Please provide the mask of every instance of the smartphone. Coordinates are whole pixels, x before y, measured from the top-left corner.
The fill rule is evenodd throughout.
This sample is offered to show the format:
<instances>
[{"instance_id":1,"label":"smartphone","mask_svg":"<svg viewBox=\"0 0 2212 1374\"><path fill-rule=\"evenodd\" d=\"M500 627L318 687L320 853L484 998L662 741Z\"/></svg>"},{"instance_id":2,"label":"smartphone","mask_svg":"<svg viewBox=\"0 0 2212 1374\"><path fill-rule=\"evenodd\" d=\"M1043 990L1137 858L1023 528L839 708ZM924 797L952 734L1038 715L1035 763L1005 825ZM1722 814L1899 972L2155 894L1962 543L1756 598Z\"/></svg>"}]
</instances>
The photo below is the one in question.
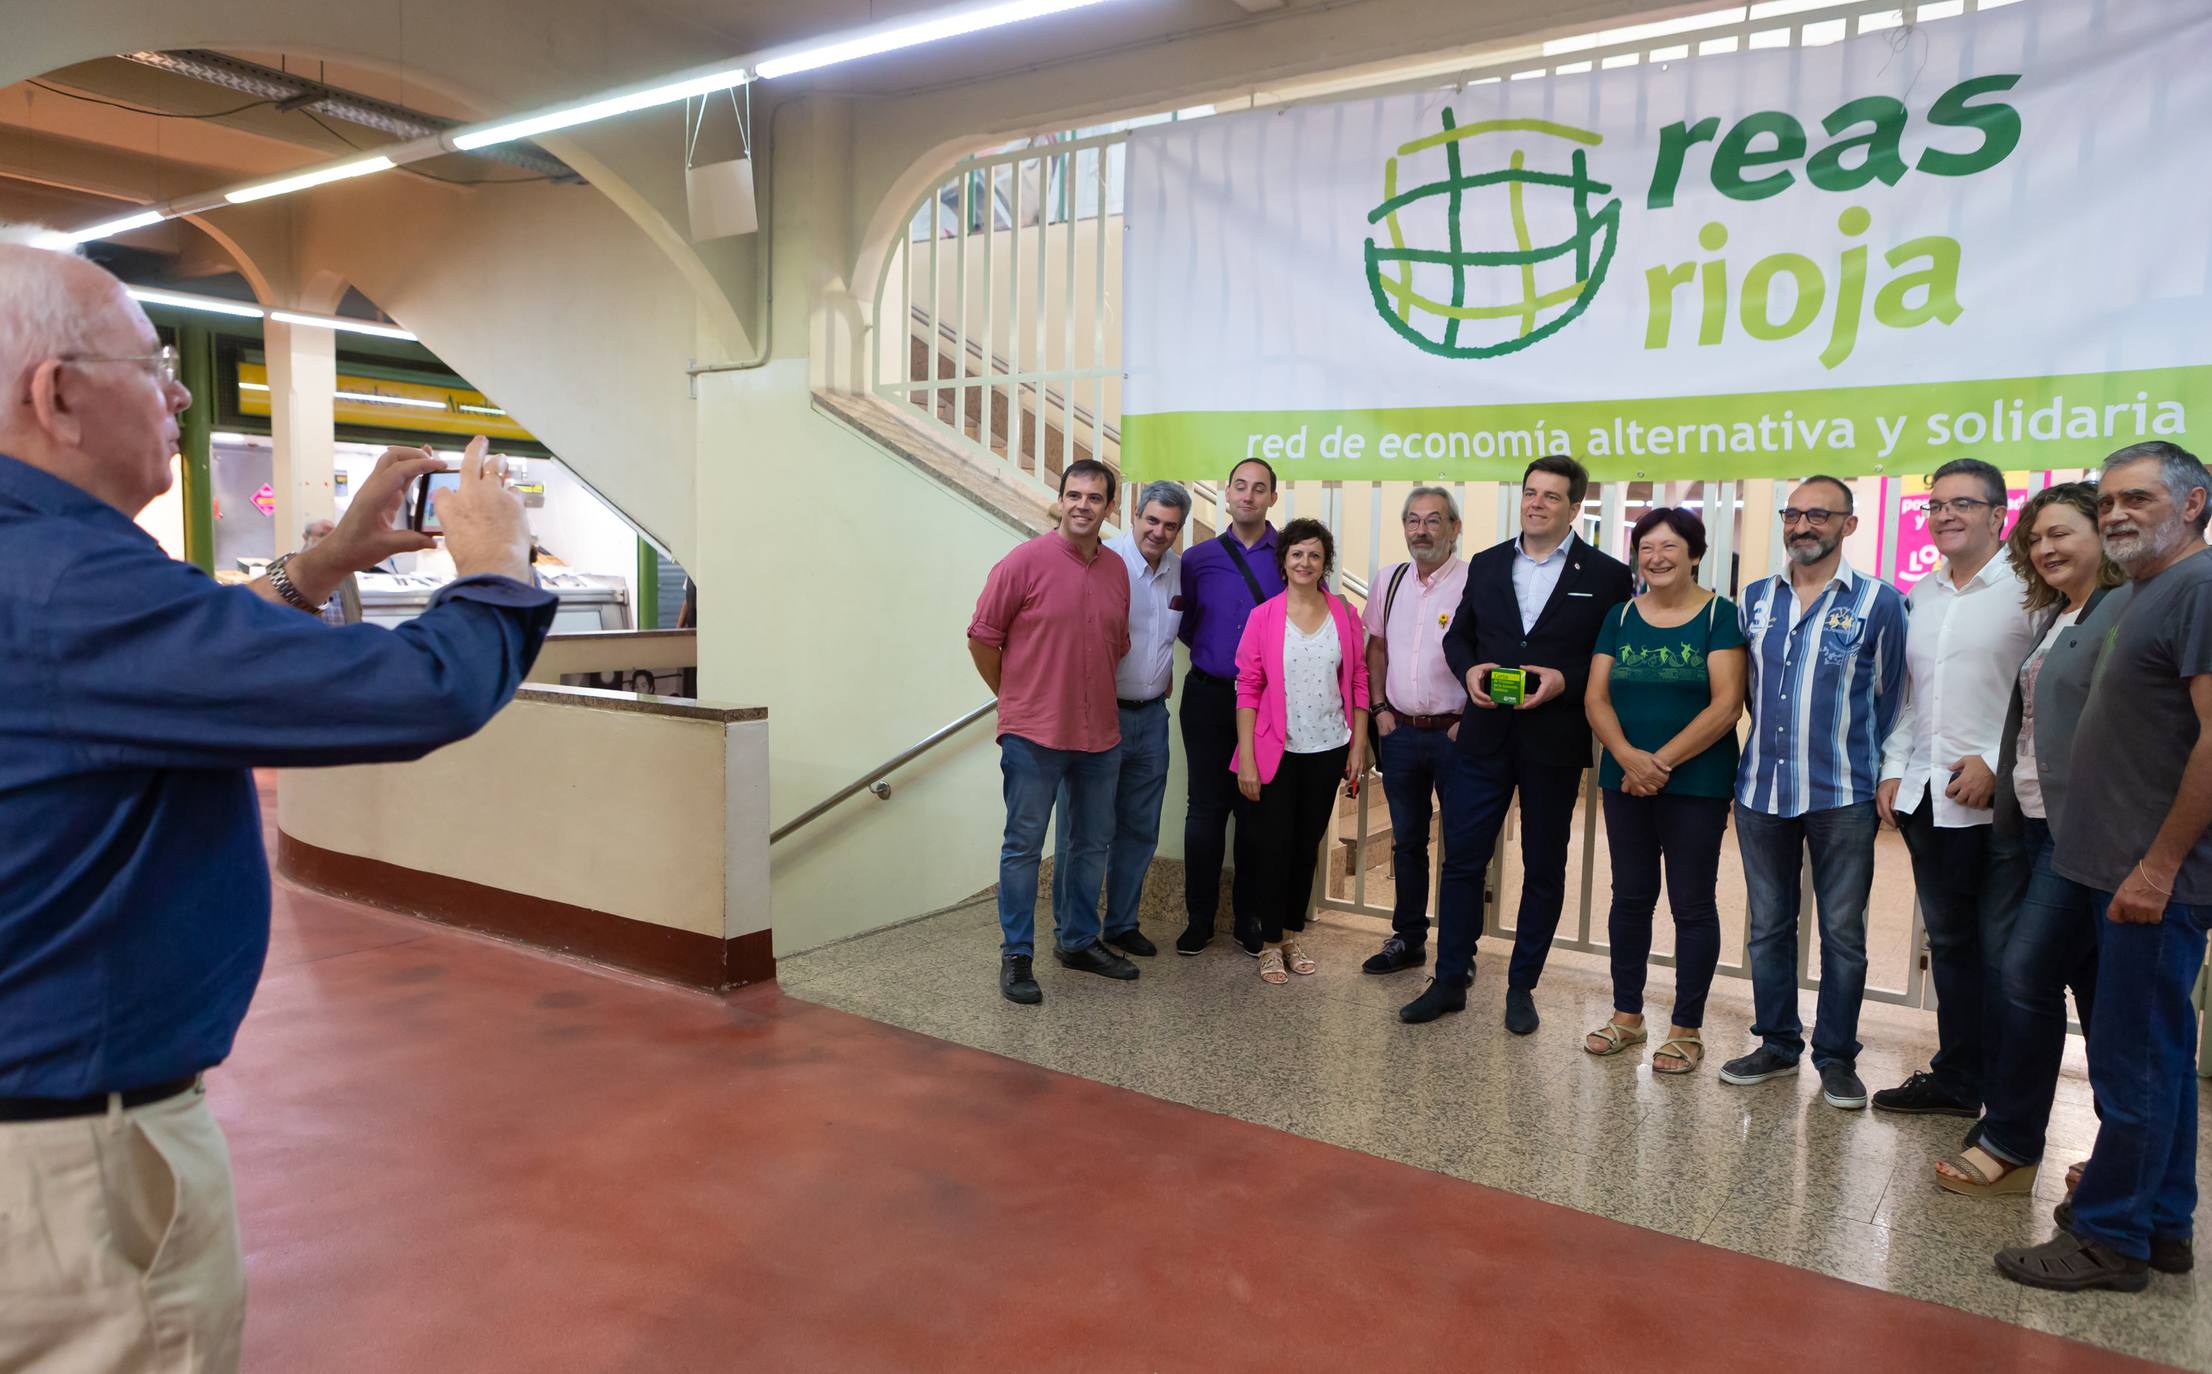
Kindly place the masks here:
<instances>
[{"instance_id":1,"label":"smartphone","mask_svg":"<svg viewBox=\"0 0 2212 1374\"><path fill-rule=\"evenodd\" d=\"M418 532L434 535L442 534L442 527L437 518L432 497L434 491L442 489L457 489L460 481L460 470L451 468L425 474L416 481L409 498L407 514L408 528Z\"/></svg>"}]
</instances>

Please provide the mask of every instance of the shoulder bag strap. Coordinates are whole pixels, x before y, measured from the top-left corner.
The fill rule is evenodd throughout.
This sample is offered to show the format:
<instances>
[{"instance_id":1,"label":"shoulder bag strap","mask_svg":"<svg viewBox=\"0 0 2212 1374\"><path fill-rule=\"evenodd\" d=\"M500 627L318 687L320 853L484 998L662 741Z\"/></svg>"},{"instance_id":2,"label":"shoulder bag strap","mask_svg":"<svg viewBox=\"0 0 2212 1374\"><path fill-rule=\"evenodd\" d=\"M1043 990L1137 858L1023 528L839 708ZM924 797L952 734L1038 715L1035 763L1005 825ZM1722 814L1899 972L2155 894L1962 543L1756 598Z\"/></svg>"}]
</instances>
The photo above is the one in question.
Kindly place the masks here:
<instances>
[{"instance_id":1,"label":"shoulder bag strap","mask_svg":"<svg viewBox=\"0 0 2212 1374\"><path fill-rule=\"evenodd\" d=\"M1395 597L1411 565L1407 563L1400 566L1394 573L1387 589L1385 611L1385 632L1387 633L1389 622L1394 606Z\"/></svg>"},{"instance_id":2,"label":"shoulder bag strap","mask_svg":"<svg viewBox=\"0 0 2212 1374\"><path fill-rule=\"evenodd\" d=\"M1244 551L1231 533L1226 532L1219 536L1219 541L1229 554L1242 576L1257 606L1268 598L1250 566Z\"/></svg>"}]
</instances>

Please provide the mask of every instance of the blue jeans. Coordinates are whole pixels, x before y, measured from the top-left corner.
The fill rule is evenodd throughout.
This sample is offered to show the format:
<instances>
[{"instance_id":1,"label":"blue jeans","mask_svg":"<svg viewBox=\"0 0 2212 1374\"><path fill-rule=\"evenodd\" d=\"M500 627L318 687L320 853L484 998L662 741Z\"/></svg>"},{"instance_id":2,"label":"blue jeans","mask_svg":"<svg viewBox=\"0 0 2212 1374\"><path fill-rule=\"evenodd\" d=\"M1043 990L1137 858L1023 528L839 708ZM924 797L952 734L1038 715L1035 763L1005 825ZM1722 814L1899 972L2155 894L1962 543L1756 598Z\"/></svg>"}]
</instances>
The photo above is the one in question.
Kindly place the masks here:
<instances>
[{"instance_id":1,"label":"blue jeans","mask_svg":"<svg viewBox=\"0 0 2212 1374\"><path fill-rule=\"evenodd\" d=\"M1069 786L1073 842L1057 861L1067 867L1072 906L1059 918L1055 943L1062 952L1073 953L1095 944L1099 939L1098 896L1110 834L1120 746L1097 752L1049 749L1009 733L1000 737L1003 789L1007 818L1000 858L998 904L1002 935L1002 957L1033 956L1035 907L1043 841L1056 796L1064 780Z\"/></svg>"},{"instance_id":2,"label":"blue jeans","mask_svg":"<svg viewBox=\"0 0 2212 1374\"><path fill-rule=\"evenodd\" d=\"M2097 973L2097 943L2101 909L2092 890L2059 876L2051 866L2053 843L2048 821L2023 816L2023 840L2032 864L2027 891L2008 945L2001 952L2001 993L1993 1049L1986 1067L1985 1111L1978 1141L1991 1154L2010 1164L2040 1162L2067 1035L2065 993L2070 985L2085 1038L2090 1035Z\"/></svg>"},{"instance_id":3,"label":"blue jeans","mask_svg":"<svg viewBox=\"0 0 2212 1374\"><path fill-rule=\"evenodd\" d=\"M1160 817L1169 768L1169 714L1164 697L1135 709L1120 709L1121 743L1113 806L1113 831L1105 868L1105 934L1109 939L1138 930L1142 886L1157 848ZM1071 896L1069 880L1075 868L1065 857L1072 854L1070 788L1064 780L1056 797L1055 853L1063 857L1054 865L1053 902L1057 922L1063 925L1081 903Z\"/></svg>"},{"instance_id":4,"label":"blue jeans","mask_svg":"<svg viewBox=\"0 0 2212 1374\"><path fill-rule=\"evenodd\" d=\"M2113 894L2098 893L2098 972L2095 1031L2088 1045L2089 1073L2102 1119L2097 1141L2072 1202L2074 1230L2134 1259L2148 1259L2151 1237L2190 1241L2196 1200L2197 1075L2194 1060L2198 1025L2190 994L2205 958L2212 907L2170 903L2158 924L2117 924L2103 917Z\"/></svg>"},{"instance_id":5,"label":"blue jeans","mask_svg":"<svg viewBox=\"0 0 2212 1374\"><path fill-rule=\"evenodd\" d=\"M1437 794L1447 795L1455 784L1454 743L1445 730L1423 730L1402 723L1379 739L1376 755L1392 830L1394 898L1393 929L1411 945L1424 945L1429 934L1429 833Z\"/></svg>"},{"instance_id":6,"label":"blue jeans","mask_svg":"<svg viewBox=\"0 0 2212 1374\"><path fill-rule=\"evenodd\" d=\"M1748 957L1754 985L1755 1023L1752 1029L1767 1048L1795 1061L1805 1050L1798 1001L1797 952L1803 858L1809 848L1819 920L1821 980L1812 1048L1814 1066L1853 1065L1860 1048L1856 1035L1866 979L1866 910L1871 890L1878 819L1872 800L1791 818L1768 815L1737 802L1735 816L1748 896Z\"/></svg>"}]
</instances>

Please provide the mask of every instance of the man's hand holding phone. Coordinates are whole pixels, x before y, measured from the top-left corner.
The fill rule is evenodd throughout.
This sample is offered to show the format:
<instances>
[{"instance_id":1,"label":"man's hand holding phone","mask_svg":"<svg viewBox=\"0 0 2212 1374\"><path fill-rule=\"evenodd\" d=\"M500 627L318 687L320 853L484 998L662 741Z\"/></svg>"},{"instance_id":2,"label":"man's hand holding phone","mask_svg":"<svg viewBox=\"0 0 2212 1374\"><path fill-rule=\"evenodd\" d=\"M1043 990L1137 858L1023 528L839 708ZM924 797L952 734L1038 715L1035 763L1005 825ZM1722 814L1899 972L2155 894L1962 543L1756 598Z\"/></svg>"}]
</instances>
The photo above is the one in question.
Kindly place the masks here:
<instances>
[{"instance_id":1,"label":"man's hand holding phone","mask_svg":"<svg viewBox=\"0 0 2212 1374\"><path fill-rule=\"evenodd\" d=\"M333 594L348 575L372 569L392 556L435 548L435 538L413 529L401 528L399 518L412 486L429 474L444 469L444 463L422 448L396 447L386 449L329 535L293 556L287 566L288 577L307 599L320 603Z\"/></svg>"},{"instance_id":2,"label":"man's hand holding phone","mask_svg":"<svg viewBox=\"0 0 2212 1374\"><path fill-rule=\"evenodd\" d=\"M505 485L505 461L488 455L488 439L478 435L465 449L456 485L431 491L430 499L458 577L493 574L529 583L533 580L529 565L530 536L522 498Z\"/></svg>"}]
</instances>

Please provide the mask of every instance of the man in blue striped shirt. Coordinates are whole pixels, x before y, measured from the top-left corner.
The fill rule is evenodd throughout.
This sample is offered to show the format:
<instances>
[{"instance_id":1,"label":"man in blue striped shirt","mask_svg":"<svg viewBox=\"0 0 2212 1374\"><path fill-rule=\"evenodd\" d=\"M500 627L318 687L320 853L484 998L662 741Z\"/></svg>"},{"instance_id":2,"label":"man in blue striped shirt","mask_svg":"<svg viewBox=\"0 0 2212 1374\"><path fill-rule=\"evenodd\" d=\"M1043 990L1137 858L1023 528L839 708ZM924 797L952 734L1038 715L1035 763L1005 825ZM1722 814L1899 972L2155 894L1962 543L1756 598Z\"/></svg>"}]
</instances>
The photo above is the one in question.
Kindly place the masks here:
<instances>
[{"instance_id":1,"label":"man in blue striped shirt","mask_svg":"<svg viewBox=\"0 0 2212 1374\"><path fill-rule=\"evenodd\" d=\"M1859 575L1842 559L1842 542L1858 527L1849 486L1824 475L1799 484L1780 513L1790 569L1747 588L1740 610L1748 647L1751 731L1739 769L1735 814L1748 894L1748 957L1754 982L1757 1050L1722 1067L1721 1081L1739 1086L1795 1074L1805 1046L1797 996L1797 938L1804 854L1810 851L1821 938L1821 982L1811 1053L1827 1102L1840 1108L1864 1108L1867 1094L1855 1071L1856 1032L1866 980L1865 928L1877 830L1876 795L1883 745L1898 712L1905 666L1907 608L1901 595L1884 581Z\"/></svg>"}]
</instances>

